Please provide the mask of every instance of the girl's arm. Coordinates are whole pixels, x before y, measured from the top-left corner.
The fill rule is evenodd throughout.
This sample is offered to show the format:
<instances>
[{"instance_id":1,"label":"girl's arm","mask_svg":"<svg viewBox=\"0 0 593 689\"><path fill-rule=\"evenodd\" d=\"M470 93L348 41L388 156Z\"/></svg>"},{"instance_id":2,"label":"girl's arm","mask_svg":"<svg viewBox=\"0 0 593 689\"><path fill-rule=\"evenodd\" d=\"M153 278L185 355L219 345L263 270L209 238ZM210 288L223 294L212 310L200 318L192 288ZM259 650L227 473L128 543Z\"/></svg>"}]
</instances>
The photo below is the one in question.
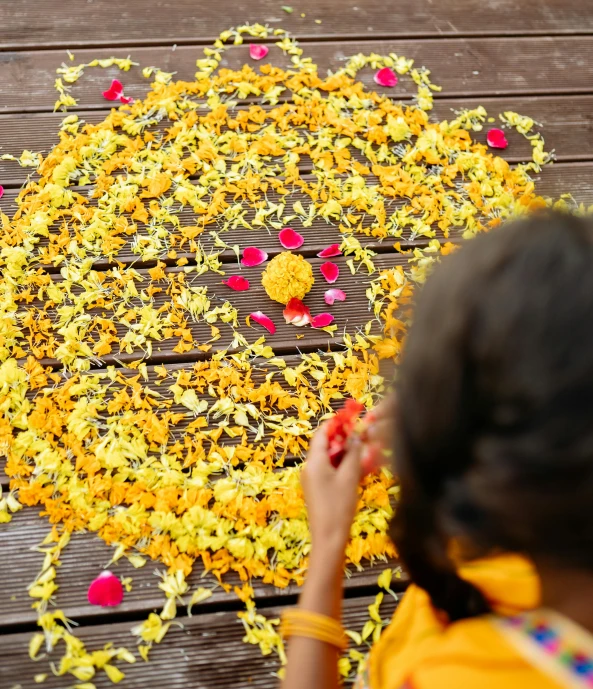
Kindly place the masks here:
<instances>
[{"instance_id":1,"label":"girl's arm","mask_svg":"<svg viewBox=\"0 0 593 689\"><path fill-rule=\"evenodd\" d=\"M312 548L307 576L299 602L301 609L329 616L339 621L341 617L343 580L344 554L358 499L358 485L360 478L361 445L355 440L339 467L335 470L331 465L327 451L326 429L322 426L313 439L302 477L303 486L307 503L312 542ZM294 635L288 642L288 664L282 689L336 689L340 686L337 665L339 657L338 648L324 642Z\"/></svg>"}]
</instances>

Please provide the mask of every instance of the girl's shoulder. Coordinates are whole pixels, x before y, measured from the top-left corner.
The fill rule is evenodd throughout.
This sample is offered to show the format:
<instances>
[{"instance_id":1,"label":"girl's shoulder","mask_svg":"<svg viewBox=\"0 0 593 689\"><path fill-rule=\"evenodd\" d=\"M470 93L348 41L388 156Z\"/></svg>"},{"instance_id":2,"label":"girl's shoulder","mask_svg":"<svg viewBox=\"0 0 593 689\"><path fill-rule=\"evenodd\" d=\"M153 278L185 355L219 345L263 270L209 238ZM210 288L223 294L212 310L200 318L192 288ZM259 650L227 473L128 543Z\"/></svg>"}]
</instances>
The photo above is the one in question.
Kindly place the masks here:
<instances>
[{"instance_id":1,"label":"girl's shoulder","mask_svg":"<svg viewBox=\"0 0 593 689\"><path fill-rule=\"evenodd\" d=\"M424 635L417 629L408 642L403 644L388 633L389 629L370 655L368 675L359 689L475 689L560 689L564 687L593 687L593 643L590 636L577 630L567 621L552 613L537 610L514 617L486 616L465 620L446 626L426 628Z\"/></svg>"}]
</instances>

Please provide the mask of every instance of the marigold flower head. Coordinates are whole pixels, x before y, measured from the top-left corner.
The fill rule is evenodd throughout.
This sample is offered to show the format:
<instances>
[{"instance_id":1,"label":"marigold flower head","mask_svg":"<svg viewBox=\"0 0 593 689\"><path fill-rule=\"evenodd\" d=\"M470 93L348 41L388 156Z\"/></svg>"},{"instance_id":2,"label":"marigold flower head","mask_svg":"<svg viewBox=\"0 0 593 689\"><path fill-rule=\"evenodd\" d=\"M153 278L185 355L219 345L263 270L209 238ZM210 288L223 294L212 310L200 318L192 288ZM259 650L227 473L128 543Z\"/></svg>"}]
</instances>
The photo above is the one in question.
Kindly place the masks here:
<instances>
[{"instance_id":1,"label":"marigold flower head","mask_svg":"<svg viewBox=\"0 0 593 689\"><path fill-rule=\"evenodd\" d=\"M314 283L312 267L302 256L287 251L279 254L270 261L262 276L262 283L269 297L278 302L285 304L291 299L295 297L302 300L311 289Z\"/></svg>"}]
</instances>

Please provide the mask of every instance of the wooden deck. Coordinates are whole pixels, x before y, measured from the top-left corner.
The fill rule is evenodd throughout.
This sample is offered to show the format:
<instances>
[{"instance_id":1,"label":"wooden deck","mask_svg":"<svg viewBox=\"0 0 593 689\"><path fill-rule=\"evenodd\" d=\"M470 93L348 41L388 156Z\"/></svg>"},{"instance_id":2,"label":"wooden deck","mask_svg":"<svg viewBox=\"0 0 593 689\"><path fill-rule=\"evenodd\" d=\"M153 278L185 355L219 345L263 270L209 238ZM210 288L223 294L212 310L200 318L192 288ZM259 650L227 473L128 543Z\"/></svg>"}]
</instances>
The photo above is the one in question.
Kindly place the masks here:
<instances>
[{"instance_id":1,"label":"wooden deck","mask_svg":"<svg viewBox=\"0 0 593 689\"><path fill-rule=\"evenodd\" d=\"M293 14L283 12L280 0L240 0L234 3L152 0L87 0L65 4L50 0L22 0L0 5L0 153L19 155L23 150L46 151L57 141L58 125L64 114L53 112L55 71L66 58L65 49L76 50L76 62L115 55L176 72L179 79L191 79L201 50L229 26L257 22L284 27L305 44L307 53L322 68L338 68L346 57L359 52L404 55L431 69L433 81L444 88L435 97L434 117L445 118L455 109L481 104L493 112L516 110L541 122L547 150L555 149L557 163L541 171L538 191L553 198L570 191L577 202L593 203L593 7L582 0L537 0L527 4L512 0L404 0L388 3L371 0L295 0ZM124 689L275 687L276 660L261 656L258 648L242 644L243 628L237 619L238 601L220 592L194 610L194 617L180 616L183 627L174 626L161 645L154 647L149 665L141 662L125 667ZM47 671L47 664L29 661L27 647L36 619L26 587L40 569L42 555L32 550L48 531L44 522L31 507L16 514L11 524L0 528L0 689L61 689L77 684L66 677L50 677L39 685L33 675ZM134 576L134 588L115 612L91 606L85 601L88 583L112 557L112 549L90 534L76 535L64 554L58 576L58 606L80 625L76 633L95 649L107 642L134 647L128 629L162 606L163 599L151 566L135 571L126 560L113 567L119 576ZM103 71L89 70L75 87L79 105L72 109L91 123L102 120L112 104L100 97L106 83L121 76L116 68ZM367 608L376 592L377 568L354 574L347 582L346 622L358 629L367 618ZM294 340L294 329L280 324L273 345L276 352L288 358L300 348L311 350L328 345L325 333L309 329L302 340ZM5 188L0 210L11 215L16 197L30 170L0 159L0 182ZM296 600L297 588L281 590L259 585L256 589L258 607L268 616ZM316 252L341 238L336 228L323 222L305 230L305 254L315 262ZM348 321L350 329L367 321L367 302L353 300L335 309L340 330ZM175 369L203 356L196 350L177 356L166 342L151 360ZM509 134L510 147L501 154L512 163L529 158L530 144L514 131ZM141 99L148 87L137 66L125 75L126 94ZM381 253L376 263L387 268L404 259L389 248L370 239L367 244ZM236 307L256 301L262 288L256 280L250 295L235 293L232 300ZM245 52L231 47L224 55L223 66L241 67ZM273 254L279 247L264 231L256 243ZM149 268L124 250L118 258L140 271ZM287 60L273 44L267 61L283 66ZM345 291L362 279L343 270ZM323 287L316 284L312 297L316 307L323 304ZM102 673L92 680L98 689L113 686ZM403 82L396 96L405 100L414 94ZM282 321L280 305L268 312L278 325ZM137 354L106 361L118 365L137 358ZM202 283L214 287L219 278L206 273ZM224 236L229 245L240 239L239 230ZM198 567L188 581L197 585L202 573ZM374 88L370 69L359 77ZM0 469L1 484L9 483ZM196 324L196 339L204 341Z\"/></svg>"}]
</instances>

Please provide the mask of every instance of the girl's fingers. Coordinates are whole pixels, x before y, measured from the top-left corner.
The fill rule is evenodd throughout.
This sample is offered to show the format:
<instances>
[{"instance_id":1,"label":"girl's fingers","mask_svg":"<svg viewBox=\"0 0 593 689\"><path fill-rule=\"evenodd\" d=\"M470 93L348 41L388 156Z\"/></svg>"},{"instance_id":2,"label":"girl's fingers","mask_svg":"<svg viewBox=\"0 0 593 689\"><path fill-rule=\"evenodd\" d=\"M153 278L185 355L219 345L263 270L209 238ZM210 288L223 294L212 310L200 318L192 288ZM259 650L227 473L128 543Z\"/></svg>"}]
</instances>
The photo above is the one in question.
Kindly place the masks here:
<instances>
[{"instance_id":1,"label":"girl's fingers","mask_svg":"<svg viewBox=\"0 0 593 689\"><path fill-rule=\"evenodd\" d=\"M361 475L361 460L363 448L363 444L358 436L353 436L351 440L347 451L342 461L336 471L342 477L348 482L352 481L358 483Z\"/></svg>"},{"instance_id":2,"label":"girl's fingers","mask_svg":"<svg viewBox=\"0 0 593 689\"><path fill-rule=\"evenodd\" d=\"M309 444L309 448L307 457L307 461L314 461L325 453L327 453L327 427L324 422L317 430L314 434Z\"/></svg>"}]
</instances>

